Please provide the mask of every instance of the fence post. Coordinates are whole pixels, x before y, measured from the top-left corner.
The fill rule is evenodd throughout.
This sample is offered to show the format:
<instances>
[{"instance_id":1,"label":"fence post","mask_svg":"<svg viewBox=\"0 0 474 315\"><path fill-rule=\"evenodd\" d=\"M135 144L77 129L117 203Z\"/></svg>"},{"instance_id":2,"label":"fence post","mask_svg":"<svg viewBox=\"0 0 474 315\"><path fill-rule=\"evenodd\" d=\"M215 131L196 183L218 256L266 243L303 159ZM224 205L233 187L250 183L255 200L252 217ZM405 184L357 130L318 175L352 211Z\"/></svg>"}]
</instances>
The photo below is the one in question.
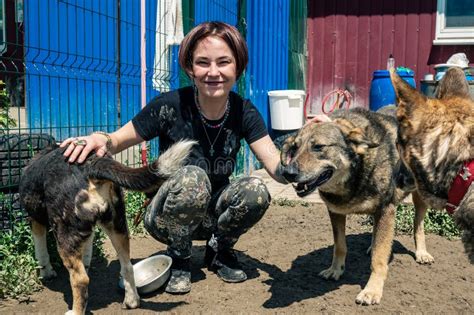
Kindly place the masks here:
<instances>
[{"instance_id":1,"label":"fence post","mask_svg":"<svg viewBox=\"0 0 474 315\"><path fill-rule=\"evenodd\" d=\"M141 45L140 49L141 55L141 98L141 108L143 109L146 105L146 45L146 25L145 4L145 0L141 0L140 5L140 23L141 37L140 35ZM145 165L147 164L146 142L142 142L141 147L141 156L142 164Z\"/></svg>"},{"instance_id":2,"label":"fence post","mask_svg":"<svg viewBox=\"0 0 474 315\"><path fill-rule=\"evenodd\" d=\"M117 126L120 127L122 126L121 117L121 0L117 0L116 15L117 15L116 32L116 55L117 75Z\"/></svg>"}]
</instances>

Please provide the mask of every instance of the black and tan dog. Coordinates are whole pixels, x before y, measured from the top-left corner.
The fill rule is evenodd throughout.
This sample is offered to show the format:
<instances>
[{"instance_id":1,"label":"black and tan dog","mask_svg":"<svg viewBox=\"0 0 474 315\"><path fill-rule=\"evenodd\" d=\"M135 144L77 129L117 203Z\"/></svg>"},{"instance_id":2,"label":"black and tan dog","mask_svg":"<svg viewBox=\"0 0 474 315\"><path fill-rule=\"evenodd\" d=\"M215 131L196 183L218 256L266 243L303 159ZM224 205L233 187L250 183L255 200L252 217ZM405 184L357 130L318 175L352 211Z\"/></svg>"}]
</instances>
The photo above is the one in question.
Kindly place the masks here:
<instances>
[{"instance_id":1,"label":"black and tan dog","mask_svg":"<svg viewBox=\"0 0 474 315\"><path fill-rule=\"evenodd\" d=\"M402 159L414 175L416 186L421 197L420 203L436 209L446 209L453 214L455 221L462 230L462 240L470 262L474 264L474 189L472 183L474 179L474 102L469 94L469 86L466 80L464 72L459 68L454 67L449 69L439 83L436 93L436 98L427 98L404 82L395 72L391 70L391 78L397 97L397 117L399 124L398 141Z\"/></svg>"},{"instance_id":2,"label":"black and tan dog","mask_svg":"<svg viewBox=\"0 0 474 315\"><path fill-rule=\"evenodd\" d=\"M195 142L182 140L161 155L159 159L147 166L135 169L124 166L109 157L100 158L92 155L82 164L69 164L63 155L65 148L49 148L37 154L24 171L20 184L20 198L31 219L33 237L35 245L35 255L40 267L40 276L45 279L57 276L50 263L46 242L47 225L52 229L56 237L58 250L63 262L69 273L73 297L72 314L84 314L87 303L89 278L86 271L91 262L93 230L97 223L105 230L117 252L121 267L120 273L124 280L125 294L123 308L137 308L140 302L134 281L133 270L130 260L129 249L129 238L125 214L125 205L120 187L148 192L157 190L165 180L182 166Z\"/></svg>"},{"instance_id":3,"label":"black and tan dog","mask_svg":"<svg viewBox=\"0 0 474 315\"><path fill-rule=\"evenodd\" d=\"M284 175L289 181L296 183L295 188L298 195L302 197L318 189L321 197L327 206L333 230L335 244L331 267L319 273L324 278L337 280L344 273L347 250L345 236L346 215L351 214L372 214L374 219L372 242L371 274L367 286L356 296L356 302L363 304L378 304L382 297L384 282L387 276L389 259L394 236L395 214L396 207L413 187L410 183L410 173L404 174L396 147L397 123L395 117L386 114L370 112L363 109L352 109L347 111L334 112L331 116L332 122L309 123L301 129L295 137L288 138L282 148L282 162L285 166Z\"/></svg>"}]
</instances>

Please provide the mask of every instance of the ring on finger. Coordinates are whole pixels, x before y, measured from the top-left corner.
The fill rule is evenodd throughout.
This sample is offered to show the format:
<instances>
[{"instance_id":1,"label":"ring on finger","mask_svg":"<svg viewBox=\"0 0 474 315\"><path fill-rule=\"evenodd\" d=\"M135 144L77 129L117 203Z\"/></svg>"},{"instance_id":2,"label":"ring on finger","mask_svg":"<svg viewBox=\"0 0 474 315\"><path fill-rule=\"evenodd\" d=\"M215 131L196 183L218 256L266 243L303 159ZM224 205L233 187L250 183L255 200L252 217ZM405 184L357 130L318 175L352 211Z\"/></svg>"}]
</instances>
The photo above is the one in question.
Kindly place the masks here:
<instances>
[{"instance_id":1,"label":"ring on finger","mask_svg":"<svg viewBox=\"0 0 474 315\"><path fill-rule=\"evenodd\" d=\"M84 139L78 139L73 142L76 146L85 146L87 145L87 141Z\"/></svg>"}]
</instances>

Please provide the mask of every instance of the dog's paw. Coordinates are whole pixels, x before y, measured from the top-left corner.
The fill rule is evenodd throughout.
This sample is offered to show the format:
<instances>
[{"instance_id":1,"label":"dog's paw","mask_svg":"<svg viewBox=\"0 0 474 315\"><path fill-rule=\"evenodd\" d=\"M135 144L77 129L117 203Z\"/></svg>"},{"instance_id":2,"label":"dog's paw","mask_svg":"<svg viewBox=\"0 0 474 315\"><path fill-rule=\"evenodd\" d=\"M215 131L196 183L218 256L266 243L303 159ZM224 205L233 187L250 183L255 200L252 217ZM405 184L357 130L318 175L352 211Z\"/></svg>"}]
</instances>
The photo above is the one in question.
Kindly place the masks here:
<instances>
[{"instance_id":1,"label":"dog's paw","mask_svg":"<svg viewBox=\"0 0 474 315\"><path fill-rule=\"evenodd\" d=\"M368 289L364 289L358 294L356 298L356 302L357 304L368 305L379 304L381 300L382 296L382 291L372 290Z\"/></svg>"},{"instance_id":2,"label":"dog's paw","mask_svg":"<svg viewBox=\"0 0 474 315\"><path fill-rule=\"evenodd\" d=\"M129 294L131 295L126 295L122 305L123 310L124 309L134 309L139 307L140 305L140 298L138 294Z\"/></svg>"},{"instance_id":3,"label":"dog's paw","mask_svg":"<svg viewBox=\"0 0 474 315\"><path fill-rule=\"evenodd\" d=\"M67 315L82 315L82 314L74 312L73 310L69 310L64 314Z\"/></svg>"},{"instance_id":4,"label":"dog's paw","mask_svg":"<svg viewBox=\"0 0 474 315\"><path fill-rule=\"evenodd\" d=\"M320 272L319 275L321 277L327 280L331 279L336 280L337 280L341 277L344 272L344 266L340 266L342 267L335 268L331 267Z\"/></svg>"},{"instance_id":5,"label":"dog's paw","mask_svg":"<svg viewBox=\"0 0 474 315\"><path fill-rule=\"evenodd\" d=\"M430 264L434 263L434 258L426 251L417 251L415 255L416 257L416 262L420 264Z\"/></svg>"},{"instance_id":6,"label":"dog's paw","mask_svg":"<svg viewBox=\"0 0 474 315\"><path fill-rule=\"evenodd\" d=\"M48 280L57 277L57 273L54 270L51 265L47 266L46 266L40 269L40 278L43 280Z\"/></svg>"}]
</instances>

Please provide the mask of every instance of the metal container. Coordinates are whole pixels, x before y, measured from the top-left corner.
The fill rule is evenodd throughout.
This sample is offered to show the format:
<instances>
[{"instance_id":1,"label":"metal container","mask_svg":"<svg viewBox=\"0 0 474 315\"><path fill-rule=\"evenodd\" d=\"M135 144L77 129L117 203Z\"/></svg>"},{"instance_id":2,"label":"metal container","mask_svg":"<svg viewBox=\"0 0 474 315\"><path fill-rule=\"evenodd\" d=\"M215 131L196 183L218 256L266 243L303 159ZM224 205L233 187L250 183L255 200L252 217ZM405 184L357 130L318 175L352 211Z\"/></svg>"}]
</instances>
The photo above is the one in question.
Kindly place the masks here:
<instances>
[{"instance_id":1,"label":"metal container","mask_svg":"<svg viewBox=\"0 0 474 315\"><path fill-rule=\"evenodd\" d=\"M171 257L164 255L156 255L144 259L134 265L133 266L134 276L135 280L135 284L137 288L139 294L146 294L154 291L161 287L168 279L170 275L170 269L172 262ZM120 278L119 283L119 287L124 288L123 280L124 279Z\"/></svg>"}]
</instances>

